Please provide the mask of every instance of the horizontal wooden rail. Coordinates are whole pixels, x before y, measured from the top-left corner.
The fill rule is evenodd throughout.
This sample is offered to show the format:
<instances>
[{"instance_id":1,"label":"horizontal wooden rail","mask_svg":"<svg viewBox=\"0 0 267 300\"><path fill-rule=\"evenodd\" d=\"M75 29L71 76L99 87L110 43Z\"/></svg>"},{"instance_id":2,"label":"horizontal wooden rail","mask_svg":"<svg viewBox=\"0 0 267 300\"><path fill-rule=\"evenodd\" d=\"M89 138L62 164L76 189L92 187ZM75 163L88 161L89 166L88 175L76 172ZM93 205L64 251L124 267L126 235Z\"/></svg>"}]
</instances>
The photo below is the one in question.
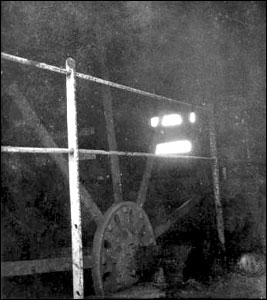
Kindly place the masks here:
<instances>
[{"instance_id":1,"label":"horizontal wooden rail","mask_svg":"<svg viewBox=\"0 0 267 300\"><path fill-rule=\"evenodd\" d=\"M83 149L79 149L79 153L81 153L85 156L87 154L106 155L116 155L123 156L142 157L146 157L165 158L174 158L193 159L199 159L207 160L211 160L215 159L211 157L191 156L186 155L168 154L159 154L140 152L135 152L115 151L95 150Z\"/></svg>"},{"instance_id":2,"label":"horizontal wooden rail","mask_svg":"<svg viewBox=\"0 0 267 300\"><path fill-rule=\"evenodd\" d=\"M43 273L70 271L72 270L72 260L71 256L68 257L54 258L35 260L15 261L11 261L1 262L1 277L23 276L27 275ZM92 256L84 256L83 259L84 269L92 268L93 261Z\"/></svg>"},{"instance_id":3,"label":"horizontal wooden rail","mask_svg":"<svg viewBox=\"0 0 267 300\"><path fill-rule=\"evenodd\" d=\"M43 69L54 72L59 73L66 75L67 74L67 70L65 68L61 68L43 63L31 60L16 56L1 52L1 59L5 59L6 60L15 62L26 65L33 66L38 68Z\"/></svg>"},{"instance_id":4,"label":"horizontal wooden rail","mask_svg":"<svg viewBox=\"0 0 267 300\"><path fill-rule=\"evenodd\" d=\"M144 157L167 158L176 158L191 159L196 159L211 160L215 159L211 157L191 156L171 154L157 154L141 152L136 152L114 151L97 150L83 149L78 149L79 153L82 157L83 161L84 159L85 161L87 154L89 159L92 159L92 155L116 155L121 156ZM1 152L11 152L34 153L53 153L57 154L68 153L72 153L73 151L72 149L62 148L45 148L23 147L17 147L5 146L1 146Z\"/></svg>"},{"instance_id":5,"label":"horizontal wooden rail","mask_svg":"<svg viewBox=\"0 0 267 300\"><path fill-rule=\"evenodd\" d=\"M182 101L177 100L163 96L148 92L134 88L124 85L116 83L96 77L76 72L75 76L82 79L101 84L115 88L123 90L137 94L155 99L167 101L173 103L185 105L190 107L194 107L202 110L206 110L206 107L194 104L190 104ZM68 71L64 68L61 68L43 63L38 62L30 60L16 56L1 52L1 58L7 60L15 62L26 65L33 66L38 68L47 70L66 75Z\"/></svg>"},{"instance_id":6,"label":"horizontal wooden rail","mask_svg":"<svg viewBox=\"0 0 267 300\"><path fill-rule=\"evenodd\" d=\"M1 152L5 152L22 153L47 153L62 154L67 153L65 154L73 153L73 149L63 148L47 148L29 147L21 147L5 146L1 146Z\"/></svg>"}]
</instances>

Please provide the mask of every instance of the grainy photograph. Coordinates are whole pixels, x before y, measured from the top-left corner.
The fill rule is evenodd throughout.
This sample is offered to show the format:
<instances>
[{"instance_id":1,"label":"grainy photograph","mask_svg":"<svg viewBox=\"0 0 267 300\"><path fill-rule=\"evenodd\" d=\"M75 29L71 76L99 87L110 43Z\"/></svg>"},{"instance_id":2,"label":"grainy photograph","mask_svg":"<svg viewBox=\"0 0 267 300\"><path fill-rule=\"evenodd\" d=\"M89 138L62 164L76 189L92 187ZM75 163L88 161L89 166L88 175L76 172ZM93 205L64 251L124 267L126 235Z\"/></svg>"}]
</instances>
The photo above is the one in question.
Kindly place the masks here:
<instances>
[{"instance_id":1,"label":"grainy photograph","mask_svg":"<svg viewBox=\"0 0 267 300\"><path fill-rule=\"evenodd\" d=\"M1 299L64 299L245 298L266 299L266 1L1 1Z\"/></svg>"}]
</instances>

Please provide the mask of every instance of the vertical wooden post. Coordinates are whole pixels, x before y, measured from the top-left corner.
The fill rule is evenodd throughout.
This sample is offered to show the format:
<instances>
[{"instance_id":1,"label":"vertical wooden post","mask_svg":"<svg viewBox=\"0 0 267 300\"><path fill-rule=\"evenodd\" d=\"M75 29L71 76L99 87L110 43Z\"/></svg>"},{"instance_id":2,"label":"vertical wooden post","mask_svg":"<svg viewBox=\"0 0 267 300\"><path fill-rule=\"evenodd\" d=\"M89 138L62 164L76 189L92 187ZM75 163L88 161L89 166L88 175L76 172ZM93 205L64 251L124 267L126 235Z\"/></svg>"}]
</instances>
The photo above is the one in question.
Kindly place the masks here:
<instances>
[{"instance_id":1,"label":"vertical wooden post","mask_svg":"<svg viewBox=\"0 0 267 300\"><path fill-rule=\"evenodd\" d=\"M117 151L117 145L114 124L113 112L112 107L112 97L109 85L102 87L103 97L103 103L104 113L109 150ZM116 155L110 155L111 172L113 189L114 198L114 202L117 203L123 201L122 188L120 166L119 161L119 157ZM102 35L102 31L100 26L97 22L95 25L97 47L98 49L98 61L100 65L102 74L102 78L109 81L109 72L106 66L106 59L105 42Z\"/></svg>"},{"instance_id":2,"label":"vertical wooden post","mask_svg":"<svg viewBox=\"0 0 267 300\"><path fill-rule=\"evenodd\" d=\"M212 167L213 187L214 193L215 207L216 215L217 229L219 240L220 240L223 251L225 251L225 244L224 227L223 214L222 209L220 192L219 175L219 167L217 151L215 121L213 104L209 104L208 110L209 124L210 149L211 157L213 158L212 163Z\"/></svg>"},{"instance_id":3,"label":"vertical wooden post","mask_svg":"<svg viewBox=\"0 0 267 300\"><path fill-rule=\"evenodd\" d=\"M112 97L109 85L102 88L104 114L106 123L106 129L108 141L109 151L117 151L117 144L115 132L113 115L112 106ZM106 66L106 48L105 50L106 41L104 40L103 31L101 27L101 18L95 25L96 40L98 53L97 57L101 70L103 79L109 80L109 72ZM109 155L110 162L112 182L114 199L114 202L117 203L122 201L122 188L120 166L120 161L118 155ZM92 1L92 6L97 5L96 2Z\"/></svg>"},{"instance_id":4,"label":"vertical wooden post","mask_svg":"<svg viewBox=\"0 0 267 300\"><path fill-rule=\"evenodd\" d=\"M78 149L77 126L76 92L75 71L75 61L71 58L66 59L66 68L67 72L66 81L67 113L68 144L68 147L74 151L69 154L69 185L70 195L71 217L72 246L72 260L73 282L73 299L83 299L84 295L83 286L83 264L82 241L81 214L80 194L79 183L79 164Z\"/></svg>"},{"instance_id":5,"label":"vertical wooden post","mask_svg":"<svg viewBox=\"0 0 267 300\"><path fill-rule=\"evenodd\" d=\"M148 157L146 161L146 163L145 170L143 175L142 180L138 193L138 195L136 203L142 207L143 207L145 202L149 183L154 165L155 158L153 157ZM154 133L152 140L151 149L155 152L157 144L159 139L160 133L160 128L158 128ZM163 116L163 113L160 113L159 118L159 124L161 124Z\"/></svg>"},{"instance_id":6,"label":"vertical wooden post","mask_svg":"<svg viewBox=\"0 0 267 300\"><path fill-rule=\"evenodd\" d=\"M136 203L142 207L144 207L143 206L145 202L149 183L151 176L155 158L153 157L148 157L146 163L145 170L143 175L142 180L138 193L138 195Z\"/></svg>"},{"instance_id":7,"label":"vertical wooden post","mask_svg":"<svg viewBox=\"0 0 267 300\"><path fill-rule=\"evenodd\" d=\"M106 125L106 129L109 148L109 151L117 151L117 145L114 124L111 95L109 87L102 87L103 93L103 101L104 113ZM109 157L111 165L111 171L113 188L114 198L114 202L117 203L122 201L122 188L120 168L119 161L119 157L116 155L112 155ZM105 79L108 79L108 77L105 65L102 62L102 68L105 74Z\"/></svg>"}]
</instances>

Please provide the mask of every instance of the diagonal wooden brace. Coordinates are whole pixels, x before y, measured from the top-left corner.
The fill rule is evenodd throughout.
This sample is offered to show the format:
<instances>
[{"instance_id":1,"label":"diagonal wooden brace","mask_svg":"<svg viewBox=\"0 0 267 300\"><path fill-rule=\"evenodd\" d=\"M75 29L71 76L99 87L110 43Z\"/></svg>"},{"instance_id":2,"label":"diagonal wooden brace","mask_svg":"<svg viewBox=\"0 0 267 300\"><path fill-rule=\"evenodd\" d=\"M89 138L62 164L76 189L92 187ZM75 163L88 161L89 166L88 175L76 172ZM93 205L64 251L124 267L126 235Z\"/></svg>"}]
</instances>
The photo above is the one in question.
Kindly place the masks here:
<instances>
[{"instance_id":1,"label":"diagonal wooden brace","mask_svg":"<svg viewBox=\"0 0 267 300\"><path fill-rule=\"evenodd\" d=\"M31 120L30 124L34 132L40 139L44 147L53 148L58 148L57 144L54 141L45 127L41 123L36 113L31 107L29 103L19 89L18 85L14 82L8 89L9 94L12 98L21 111L22 115L25 120ZM103 214L93 200L91 195L90 195L82 184L80 184L80 193L82 202L88 210L93 220L98 224L102 221ZM55 162L59 168L66 179L68 178L68 162L61 153L56 155L50 154L51 157Z\"/></svg>"},{"instance_id":2,"label":"diagonal wooden brace","mask_svg":"<svg viewBox=\"0 0 267 300\"><path fill-rule=\"evenodd\" d=\"M176 222L190 211L201 199L201 197L199 196L194 196L186 201L180 206L169 216L168 215L168 220L164 223L157 226L154 231L156 239L162 235L172 227Z\"/></svg>"}]
</instances>

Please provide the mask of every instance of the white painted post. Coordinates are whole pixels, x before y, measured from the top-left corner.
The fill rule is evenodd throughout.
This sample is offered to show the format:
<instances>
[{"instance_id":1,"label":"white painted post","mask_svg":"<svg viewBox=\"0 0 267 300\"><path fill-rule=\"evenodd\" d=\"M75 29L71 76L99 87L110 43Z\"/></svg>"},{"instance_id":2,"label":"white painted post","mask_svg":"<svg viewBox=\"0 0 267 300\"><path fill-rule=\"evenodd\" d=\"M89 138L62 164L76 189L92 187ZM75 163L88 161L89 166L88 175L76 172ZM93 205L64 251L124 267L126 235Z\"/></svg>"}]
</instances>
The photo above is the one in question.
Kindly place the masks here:
<instances>
[{"instance_id":1,"label":"white painted post","mask_svg":"<svg viewBox=\"0 0 267 300\"><path fill-rule=\"evenodd\" d=\"M67 72L66 81L67 113L68 142L68 147L74 151L68 154L69 160L69 185L70 195L71 217L72 246L72 259L73 281L73 299L83 299L84 295L83 282L83 262L82 239L81 214L80 194L79 183L79 162L77 124L76 92L75 69L75 61L71 58L66 59L66 68Z\"/></svg>"}]
</instances>

